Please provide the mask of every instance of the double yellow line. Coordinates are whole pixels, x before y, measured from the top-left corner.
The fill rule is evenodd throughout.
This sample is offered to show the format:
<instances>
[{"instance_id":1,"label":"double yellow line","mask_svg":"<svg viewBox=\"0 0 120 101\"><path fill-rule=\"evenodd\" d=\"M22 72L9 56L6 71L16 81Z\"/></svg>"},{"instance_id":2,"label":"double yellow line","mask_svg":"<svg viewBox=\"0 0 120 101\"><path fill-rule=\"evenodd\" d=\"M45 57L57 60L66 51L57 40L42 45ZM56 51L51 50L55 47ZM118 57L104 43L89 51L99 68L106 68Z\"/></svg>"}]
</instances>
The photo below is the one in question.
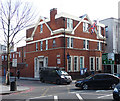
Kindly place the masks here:
<instances>
[{"instance_id":1,"label":"double yellow line","mask_svg":"<svg viewBox=\"0 0 120 101\"><path fill-rule=\"evenodd\" d=\"M49 89L48 87L43 93L41 96L45 96Z\"/></svg>"}]
</instances>

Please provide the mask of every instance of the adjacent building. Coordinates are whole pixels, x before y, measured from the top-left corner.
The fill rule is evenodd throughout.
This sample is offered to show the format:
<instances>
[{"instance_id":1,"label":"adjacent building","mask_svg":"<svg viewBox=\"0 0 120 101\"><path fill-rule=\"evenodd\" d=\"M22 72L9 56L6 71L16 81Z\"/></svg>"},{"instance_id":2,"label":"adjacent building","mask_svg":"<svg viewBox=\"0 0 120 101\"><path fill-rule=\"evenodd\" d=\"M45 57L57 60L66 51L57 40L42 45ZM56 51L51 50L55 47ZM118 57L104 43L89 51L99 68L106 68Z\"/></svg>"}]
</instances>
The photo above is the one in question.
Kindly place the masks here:
<instances>
[{"instance_id":1,"label":"adjacent building","mask_svg":"<svg viewBox=\"0 0 120 101\"><path fill-rule=\"evenodd\" d=\"M106 28L106 47L105 52L109 54L113 54L114 56L113 61L116 61L114 62L112 63L114 64L104 64L104 66L105 72L114 73L120 73L120 69L119 69L120 67L119 62L117 62L119 59L120 61L119 57L120 59L119 53L120 55L120 21L118 19L114 18L109 18L99 21L104 24L105 24Z\"/></svg>"}]
</instances>

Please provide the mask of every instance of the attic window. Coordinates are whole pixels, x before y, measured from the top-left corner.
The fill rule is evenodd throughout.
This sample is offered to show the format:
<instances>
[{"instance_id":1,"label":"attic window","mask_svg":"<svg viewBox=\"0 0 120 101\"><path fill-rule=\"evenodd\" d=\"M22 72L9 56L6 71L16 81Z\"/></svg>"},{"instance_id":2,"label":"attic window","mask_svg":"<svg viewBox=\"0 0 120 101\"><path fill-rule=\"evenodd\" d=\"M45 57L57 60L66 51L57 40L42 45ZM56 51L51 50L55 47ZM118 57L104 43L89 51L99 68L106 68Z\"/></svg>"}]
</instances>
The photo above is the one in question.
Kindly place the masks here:
<instances>
[{"instance_id":1,"label":"attic window","mask_svg":"<svg viewBox=\"0 0 120 101\"><path fill-rule=\"evenodd\" d=\"M83 22L83 32L89 32L89 27L88 23Z\"/></svg>"},{"instance_id":2,"label":"attic window","mask_svg":"<svg viewBox=\"0 0 120 101\"><path fill-rule=\"evenodd\" d=\"M73 29L73 20L69 18L67 18L67 28L69 29Z\"/></svg>"},{"instance_id":3,"label":"attic window","mask_svg":"<svg viewBox=\"0 0 120 101\"><path fill-rule=\"evenodd\" d=\"M43 31L43 24L41 24L40 27L40 33L44 32Z\"/></svg>"}]
</instances>

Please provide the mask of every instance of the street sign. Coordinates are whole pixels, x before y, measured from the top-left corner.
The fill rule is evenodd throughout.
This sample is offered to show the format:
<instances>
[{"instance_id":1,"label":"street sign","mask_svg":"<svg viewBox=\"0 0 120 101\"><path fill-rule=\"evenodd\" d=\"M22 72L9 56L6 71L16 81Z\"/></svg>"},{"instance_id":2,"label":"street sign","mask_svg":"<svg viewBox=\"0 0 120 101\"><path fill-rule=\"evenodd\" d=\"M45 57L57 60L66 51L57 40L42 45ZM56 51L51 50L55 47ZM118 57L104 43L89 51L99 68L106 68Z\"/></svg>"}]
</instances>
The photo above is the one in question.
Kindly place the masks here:
<instances>
[{"instance_id":1,"label":"street sign","mask_svg":"<svg viewBox=\"0 0 120 101\"><path fill-rule=\"evenodd\" d=\"M17 67L17 59L13 59L12 63L12 67Z\"/></svg>"},{"instance_id":2,"label":"street sign","mask_svg":"<svg viewBox=\"0 0 120 101\"><path fill-rule=\"evenodd\" d=\"M114 53L105 53L103 54L102 55L102 64L106 65L109 64L114 64Z\"/></svg>"}]
</instances>

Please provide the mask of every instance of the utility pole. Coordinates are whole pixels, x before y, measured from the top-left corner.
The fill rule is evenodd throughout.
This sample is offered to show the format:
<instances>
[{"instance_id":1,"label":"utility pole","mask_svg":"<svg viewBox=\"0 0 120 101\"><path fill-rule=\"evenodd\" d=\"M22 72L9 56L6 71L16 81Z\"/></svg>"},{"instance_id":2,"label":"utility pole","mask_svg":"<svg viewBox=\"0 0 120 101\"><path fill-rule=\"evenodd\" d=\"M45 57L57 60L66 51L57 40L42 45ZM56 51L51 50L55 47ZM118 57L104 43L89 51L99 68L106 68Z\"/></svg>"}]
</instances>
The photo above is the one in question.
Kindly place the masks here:
<instances>
[{"instance_id":1,"label":"utility pole","mask_svg":"<svg viewBox=\"0 0 120 101\"><path fill-rule=\"evenodd\" d=\"M66 49L65 45L66 47L65 36L65 18L63 18L64 24L64 70L66 65L65 60L65 47Z\"/></svg>"}]
</instances>

